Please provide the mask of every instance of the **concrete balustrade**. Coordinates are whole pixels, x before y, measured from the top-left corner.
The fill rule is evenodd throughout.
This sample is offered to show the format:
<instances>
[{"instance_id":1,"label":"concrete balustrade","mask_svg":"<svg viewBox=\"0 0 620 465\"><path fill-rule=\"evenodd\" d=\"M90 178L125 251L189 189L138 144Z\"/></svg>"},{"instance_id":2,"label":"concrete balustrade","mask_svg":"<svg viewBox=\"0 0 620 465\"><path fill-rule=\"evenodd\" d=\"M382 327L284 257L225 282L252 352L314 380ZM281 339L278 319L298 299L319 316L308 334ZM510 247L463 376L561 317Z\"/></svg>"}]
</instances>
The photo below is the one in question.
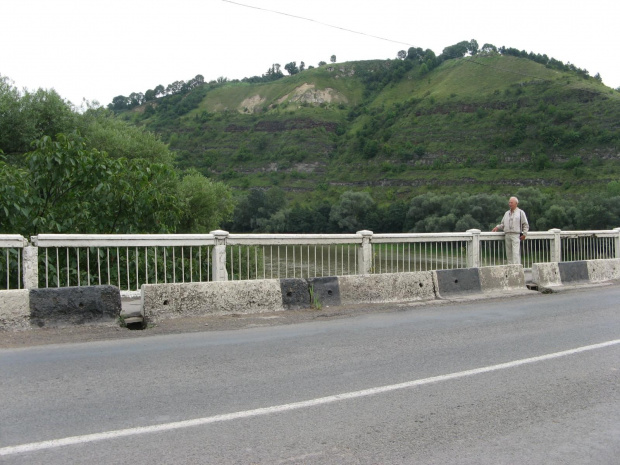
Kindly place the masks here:
<instances>
[{"instance_id":1,"label":"concrete balustrade","mask_svg":"<svg viewBox=\"0 0 620 465\"><path fill-rule=\"evenodd\" d=\"M46 261L50 248L57 257L61 247L69 262L70 247L96 251L97 260L120 249L132 250L141 247L167 248L182 247L209 247L210 281L200 282L141 284L132 292L142 295L142 311L130 317L137 322L144 318L159 319L190 315L266 312L308 307L314 304L329 305L407 301L422 301L459 296L525 290L524 267L517 265L483 266L483 244L501 242L503 234L469 230L463 233L427 234L377 234L364 230L355 234L335 235L278 235L230 234L225 231L217 231L204 235L38 235L29 243L20 235L0 235L0 260L5 258L6 290L0 291L0 329L28 328L34 325L55 325L59 317L50 312L51 316L42 318L36 307L44 300L53 300L61 313L69 314L66 324L88 324L98 321L111 321L118 316L119 287L107 286L114 289L114 310L103 310L99 305L103 294L88 294L92 272L92 281L101 282L101 263L88 270L88 285L63 287L57 283L48 283L49 288L37 291L38 284L48 281L39 277L43 253ZM620 228L608 231L561 231L556 229L528 234L528 240L547 241L544 252L557 261L532 264L532 281L542 287L620 279ZM227 250L237 246L260 246L279 245L341 244L354 247L356 260L352 275L322 277L231 280ZM410 244L412 248L432 241L450 252L459 248L466 248L466 264L457 263L455 268L409 272L402 267L396 272L384 272L375 267L377 250L387 254L395 244L397 255L401 244ZM145 248L145 255L126 265L127 275L147 260L148 252ZM598 259L565 261L573 256L593 256ZM79 262L77 270L61 270L67 276L80 273ZM438 267L455 265L441 260L433 264ZM92 315L102 314L102 319L85 317L88 311ZM70 293L80 296L67 305ZM19 279L15 278L11 267L15 267ZM11 283L17 283L18 289L11 289ZM148 278L148 265L144 271ZM11 248L18 252L9 254Z\"/></svg>"},{"instance_id":2,"label":"concrete balustrade","mask_svg":"<svg viewBox=\"0 0 620 465\"><path fill-rule=\"evenodd\" d=\"M620 259L604 259L600 260L593 260L553 263L537 263L532 266L532 281L540 287L546 288L581 283L596 283L620 279Z\"/></svg>"}]
</instances>

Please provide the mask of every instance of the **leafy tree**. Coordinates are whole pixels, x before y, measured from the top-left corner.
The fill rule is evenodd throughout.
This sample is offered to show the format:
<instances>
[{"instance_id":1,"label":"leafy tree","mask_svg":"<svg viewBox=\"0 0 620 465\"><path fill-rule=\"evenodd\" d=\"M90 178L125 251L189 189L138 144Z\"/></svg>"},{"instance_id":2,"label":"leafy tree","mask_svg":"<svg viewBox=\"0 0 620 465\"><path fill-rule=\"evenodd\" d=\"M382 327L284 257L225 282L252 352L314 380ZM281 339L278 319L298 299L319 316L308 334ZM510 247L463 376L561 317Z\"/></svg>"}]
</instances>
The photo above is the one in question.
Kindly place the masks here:
<instances>
[{"instance_id":1,"label":"leafy tree","mask_svg":"<svg viewBox=\"0 0 620 465\"><path fill-rule=\"evenodd\" d=\"M320 61L318 64L319 67L322 66L326 65L326 62L324 61Z\"/></svg>"},{"instance_id":2,"label":"leafy tree","mask_svg":"<svg viewBox=\"0 0 620 465\"><path fill-rule=\"evenodd\" d=\"M155 90L151 89L150 89L145 92L144 97L145 102L149 102L155 100L156 96Z\"/></svg>"},{"instance_id":3,"label":"leafy tree","mask_svg":"<svg viewBox=\"0 0 620 465\"><path fill-rule=\"evenodd\" d=\"M498 51L497 47L492 44L486 43L485 43L480 51L486 54L492 53L496 53Z\"/></svg>"},{"instance_id":4,"label":"leafy tree","mask_svg":"<svg viewBox=\"0 0 620 465\"><path fill-rule=\"evenodd\" d=\"M234 211L231 227L236 232L252 232L260 230L261 225L265 225L267 220L285 205L285 198L284 191L279 188L275 187L266 191L259 189L251 189L247 195L239 200Z\"/></svg>"},{"instance_id":5,"label":"leafy tree","mask_svg":"<svg viewBox=\"0 0 620 465\"><path fill-rule=\"evenodd\" d=\"M103 108L89 108L78 120L76 126L88 142L88 146L95 147L101 151L107 152L109 156L115 158L142 159L167 164L172 163L173 156L167 145L163 143L157 135L147 131L142 127L132 125L114 116L112 112Z\"/></svg>"},{"instance_id":6,"label":"leafy tree","mask_svg":"<svg viewBox=\"0 0 620 465\"><path fill-rule=\"evenodd\" d=\"M332 55L330 58L330 62L333 63L337 62L336 61L336 55Z\"/></svg>"},{"instance_id":7,"label":"leafy tree","mask_svg":"<svg viewBox=\"0 0 620 465\"><path fill-rule=\"evenodd\" d=\"M154 90L155 94L155 97L161 97L165 95L165 90L164 86L160 84L161 85L156 86Z\"/></svg>"},{"instance_id":8,"label":"leafy tree","mask_svg":"<svg viewBox=\"0 0 620 465\"><path fill-rule=\"evenodd\" d=\"M339 200L331 209L329 219L334 224L343 232L355 232L359 230L373 228L369 221L373 211L376 211L376 205L370 194L366 192L359 192L347 191L342 194Z\"/></svg>"},{"instance_id":9,"label":"leafy tree","mask_svg":"<svg viewBox=\"0 0 620 465\"><path fill-rule=\"evenodd\" d=\"M113 98L111 103L108 106L108 108L116 112L119 112L127 109L130 108L130 101L128 97L121 95L120 95Z\"/></svg>"},{"instance_id":10,"label":"leafy tree","mask_svg":"<svg viewBox=\"0 0 620 465\"><path fill-rule=\"evenodd\" d=\"M422 48L418 47L410 47L408 50L407 55L407 59L419 62L423 61L424 57L424 52Z\"/></svg>"},{"instance_id":11,"label":"leafy tree","mask_svg":"<svg viewBox=\"0 0 620 465\"><path fill-rule=\"evenodd\" d=\"M40 89L34 92L23 91L23 93L16 89L6 77L0 76L0 149L8 155L22 154L30 150L30 144L33 140L46 136L53 136L61 132L70 132L74 128L78 116L73 110L72 106L58 95L54 90L44 90ZM15 161L15 157L10 157Z\"/></svg>"},{"instance_id":12,"label":"leafy tree","mask_svg":"<svg viewBox=\"0 0 620 465\"><path fill-rule=\"evenodd\" d=\"M223 183L212 181L193 169L183 177L178 187L178 196L182 203L181 207L183 211L180 221L178 232L183 233L207 233L221 227L222 224L231 219L234 208L234 203L231 189Z\"/></svg>"},{"instance_id":13,"label":"leafy tree","mask_svg":"<svg viewBox=\"0 0 620 465\"><path fill-rule=\"evenodd\" d=\"M281 72L280 68L280 64L276 63L271 66L263 76L263 78L267 80L268 81L273 81L283 77L285 75Z\"/></svg>"},{"instance_id":14,"label":"leafy tree","mask_svg":"<svg viewBox=\"0 0 620 465\"><path fill-rule=\"evenodd\" d=\"M174 191L177 180L174 171L166 165L149 163L143 160L111 159L103 152L87 147L86 141L77 133L68 135L60 134L54 139L46 135L33 143L34 150L26 155L26 169L1 164L0 175L3 181L2 194L6 207L0 214L0 230L29 236L43 232L72 233L174 232L180 210Z\"/></svg>"},{"instance_id":15,"label":"leafy tree","mask_svg":"<svg viewBox=\"0 0 620 465\"><path fill-rule=\"evenodd\" d=\"M400 50L399 52L398 50L397 57L398 59L403 60L407 57L407 52L404 50Z\"/></svg>"},{"instance_id":16,"label":"leafy tree","mask_svg":"<svg viewBox=\"0 0 620 465\"><path fill-rule=\"evenodd\" d=\"M441 57L444 60L464 57L471 48L471 41L461 41L461 42L445 48L443 50Z\"/></svg>"},{"instance_id":17,"label":"leafy tree","mask_svg":"<svg viewBox=\"0 0 620 465\"><path fill-rule=\"evenodd\" d=\"M303 72L306 69L304 61L301 61L300 64L299 68L299 72Z\"/></svg>"},{"instance_id":18,"label":"leafy tree","mask_svg":"<svg viewBox=\"0 0 620 465\"><path fill-rule=\"evenodd\" d=\"M284 68L290 74L288 75L293 75L299 73L299 70L297 66L296 62L291 62L287 64L286 64Z\"/></svg>"},{"instance_id":19,"label":"leafy tree","mask_svg":"<svg viewBox=\"0 0 620 465\"><path fill-rule=\"evenodd\" d=\"M479 48L478 42L474 39L473 39L469 42L468 51L472 56L473 56L478 54Z\"/></svg>"},{"instance_id":20,"label":"leafy tree","mask_svg":"<svg viewBox=\"0 0 620 465\"><path fill-rule=\"evenodd\" d=\"M176 194L178 179L177 175L170 165L149 162L142 159L109 159L106 154L110 168L109 176L103 179L94 191L95 197L91 214L96 221L79 232L128 233L172 233L176 232L183 206Z\"/></svg>"},{"instance_id":21,"label":"leafy tree","mask_svg":"<svg viewBox=\"0 0 620 465\"><path fill-rule=\"evenodd\" d=\"M476 219L475 220L471 214L467 213L458 220L455 225L455 231L466 231L470 229L484 229L482 225Z\"/></svg>"}]
</instances>

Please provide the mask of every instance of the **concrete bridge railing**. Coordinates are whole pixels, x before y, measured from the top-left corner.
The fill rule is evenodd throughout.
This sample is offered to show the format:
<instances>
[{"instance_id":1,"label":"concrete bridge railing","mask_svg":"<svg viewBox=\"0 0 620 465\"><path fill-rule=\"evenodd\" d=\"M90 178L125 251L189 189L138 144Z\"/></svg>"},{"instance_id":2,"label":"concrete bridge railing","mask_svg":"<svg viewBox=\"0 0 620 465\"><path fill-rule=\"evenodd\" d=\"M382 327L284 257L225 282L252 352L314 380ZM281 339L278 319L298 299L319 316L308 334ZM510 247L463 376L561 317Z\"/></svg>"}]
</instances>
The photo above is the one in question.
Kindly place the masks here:
<instances>
[{"instance_id":1,"label":"concrete bridge railing","mask_svg":"<svg viewBox=\"0 0 620 465\"><path fill-rule=\"evenodd\" d=\"M100 285L114 285L125 293L138 292L143 284L155 284L299 278L308 279L330 276L365 275L474 268L505 265L504 233L492 233L474 229L459 233L424 233L375 234L366 230L351 234L232 234L220 230L205 234L173 235L70 235L43 234L26 239L19 235L0 235L0 289L26 289ZM522 265L530 269L534 263L545 263L620 258L620 227L612 230L588 231L563 231L556 229L543 232L530 232L522 247Z\"/></svg>"}]
</instances>

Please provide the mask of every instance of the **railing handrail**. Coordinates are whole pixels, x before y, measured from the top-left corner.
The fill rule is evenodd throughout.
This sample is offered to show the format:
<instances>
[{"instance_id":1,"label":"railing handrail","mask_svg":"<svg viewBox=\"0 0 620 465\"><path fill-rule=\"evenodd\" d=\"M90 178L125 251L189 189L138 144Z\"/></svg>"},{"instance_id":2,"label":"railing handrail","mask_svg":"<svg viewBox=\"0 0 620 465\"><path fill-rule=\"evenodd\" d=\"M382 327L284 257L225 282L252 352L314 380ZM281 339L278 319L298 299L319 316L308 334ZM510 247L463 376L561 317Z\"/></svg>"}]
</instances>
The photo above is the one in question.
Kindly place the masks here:
<instances>
[{"instance_id":1,"label":"railing handrail","mask_svg":"<svg viewBox=\"0 0 620 465\"><path fill-rule=\"evenodd\" d=\"M447 242L458 241L472 241L472 233L463 232L465 233L381 233L373 234L371 238L371 243L422 242L430 242L438 240Z\"/></svg>"},{"instance_id":2,"label":"railing handrail","mask_svg":"<svg viewBox=\"0 0 620 465\"><path fill-rule=\"evenodd\" d=\"M229 234L226 240L228 245L303 245L326 244L348 244L361 243L363 236L359 234Z\"/></svg>"},{"instance_id":3,"label":"railing handrail","mask_svg":"<svg viewBox=\"0 0 620 465\"><path fill-rule=\"evenodd\" d=\"M586 236L597 237L604 236L613 237L619 234L617 230L575 230L573 231L561 231L560 233L561 237L568 237L572 236L581 237Z\"/></svg>"},{"instance_id":4,"label":"railing handrail","mask_svg":"<svg viewBox=\"0 0 620 465\"><path fill-rule=\"evenodd\" d=\"M214 245L214 234L39 234L41 235L31 237L32 244L38 247L126 247L156 247L160 246L164 247L175 246L207 246Z\"/></svg>"},{"instance_id":5,"label":"railing handrail","mask_svg":"<svg viewBox=\"0 0 620 465\"><path fill-rule=\"evenodd\" d=\"M28 243L26 239L22 236L18 234L0 234L0 248L24 248Z\"/></svg>"},{"instance_id":6,"label":"railing handrail","mask_svg":"<svg viewBox=\"0 0 620 465\"><path fill-rule=\"evenodd\" d=\"M526 236L531 239L551 239L554 237L554 233L546 231L529 231ZM502 232L482 232L480 235L481 239L490 240L496 240L503 239L506 233Z\"/></svg>"}]
</instances>

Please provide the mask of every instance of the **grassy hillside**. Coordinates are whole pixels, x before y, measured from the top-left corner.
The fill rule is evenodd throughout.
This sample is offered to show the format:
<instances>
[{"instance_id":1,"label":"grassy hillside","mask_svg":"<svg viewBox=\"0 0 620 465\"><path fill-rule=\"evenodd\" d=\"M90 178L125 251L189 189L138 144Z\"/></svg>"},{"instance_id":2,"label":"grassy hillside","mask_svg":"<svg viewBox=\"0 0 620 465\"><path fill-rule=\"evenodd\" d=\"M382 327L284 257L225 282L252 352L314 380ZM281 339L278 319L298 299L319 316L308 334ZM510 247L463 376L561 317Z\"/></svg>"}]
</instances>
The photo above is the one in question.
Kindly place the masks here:
<instances>
[{"instance_id":1,"label":"grassy hillside","mask_svg":"<svg viewBox=\"0 0 620 465\"><path fill-rule=\"evenodd\" d=\"M401 60L368 61L326 65L270 82L252 84L241 82L203 84L184 96L169 96L126 113L125 117L159 133L177 154L179 168L194 168L215 179L224 180L239 191L277 186L283 189L288 200L307 204L333 200L346 190L367 190L379 204L408 199L423 193L480 192L509 194L520 186L534 186L548 191L576 195L604 188L606 184L619 178L620 168L620 93L575 72L553 70L526 58L495 54L448 60L429 72Z\"/></svg>"}]
</instances>

